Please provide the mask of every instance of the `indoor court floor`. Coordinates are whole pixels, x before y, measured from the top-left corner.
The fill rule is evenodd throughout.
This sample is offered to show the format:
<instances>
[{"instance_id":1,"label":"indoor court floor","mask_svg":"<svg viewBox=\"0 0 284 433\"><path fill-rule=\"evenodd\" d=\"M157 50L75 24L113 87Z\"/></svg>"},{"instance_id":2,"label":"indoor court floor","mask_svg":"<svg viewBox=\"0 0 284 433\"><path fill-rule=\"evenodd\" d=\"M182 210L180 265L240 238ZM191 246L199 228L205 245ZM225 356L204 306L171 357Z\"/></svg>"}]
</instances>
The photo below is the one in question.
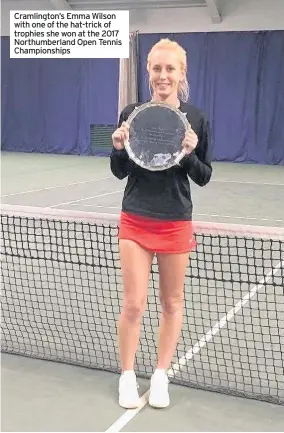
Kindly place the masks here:
<instances>
[{"instance_id":1,"label":"indoor court floor","mask_svg":"<svg viewBox=\"0 0 284 433\"><path fill-rule=\"evenodd\" d=\"M117 399L118 374L70 365L2 353L1 358L2 417L1 426L2 431L62 432L75 431L87 432L112 431L203 431L259 431L268 432L283 431L284 421L284 406L171 384L171 406L163 410L153 410L143 400L140 409L128 412L119 407ZM2 152L1 161L1 202L5 204L103 213L119 215L125 180L117 180L109 170L109 158L15 153ZM284 227L284 167L247 164L214 163L212 182L203 188L192 185L195 220L267 227ZM141 396L148 390L149 381L139 378Z\"/></svg>"},{"instance_id":2,"label":"indoor court floor","mask_svg":"<svg viewBox=\"0 0 284 433\"><path fill-rule=\"evenodd\" d=\"M119 214L121 201L126 180L117 180L109 170L109 158L93 157L8 153L2 153L2 203L6 203L27 206L49 207L61 209L79 210L112 214ZM244 164L214 163L212 180L204 189L192 184L192 191L194 207L194 216L196 220L237 224L246 224L262 226L283 227L284 219L284 204L283 200L284 184L284 166L268 166Z\"/></svg>"}]
</instances>

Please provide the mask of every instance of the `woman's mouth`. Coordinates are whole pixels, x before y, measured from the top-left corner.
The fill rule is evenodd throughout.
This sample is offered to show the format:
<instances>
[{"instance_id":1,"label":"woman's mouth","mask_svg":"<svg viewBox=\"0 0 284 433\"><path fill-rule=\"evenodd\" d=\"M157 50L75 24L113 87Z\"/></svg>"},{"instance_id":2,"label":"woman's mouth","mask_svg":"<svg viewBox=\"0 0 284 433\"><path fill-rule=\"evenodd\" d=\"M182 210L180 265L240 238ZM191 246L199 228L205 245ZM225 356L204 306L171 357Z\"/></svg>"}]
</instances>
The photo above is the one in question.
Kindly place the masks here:
<instances>
[{"instance_id":1,"label":"woman's mouth","mask_svg":"<svg viewBox=\"0 0 284 433\"><path fill-rule=\"evenodd\" d=\"M166 89L169 85L170 84L164 83L159 83L157 84L160 89Z\"/></svg>"}]
</instances>

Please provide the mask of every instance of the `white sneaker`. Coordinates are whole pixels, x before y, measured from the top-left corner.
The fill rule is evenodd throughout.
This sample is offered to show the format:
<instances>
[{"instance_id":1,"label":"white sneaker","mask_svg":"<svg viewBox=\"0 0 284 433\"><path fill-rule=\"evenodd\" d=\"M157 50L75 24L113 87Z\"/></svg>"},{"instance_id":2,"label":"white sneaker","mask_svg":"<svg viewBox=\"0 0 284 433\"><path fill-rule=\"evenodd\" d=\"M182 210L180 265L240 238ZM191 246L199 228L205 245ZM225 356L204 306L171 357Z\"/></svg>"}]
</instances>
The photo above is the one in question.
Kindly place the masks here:
<instances>
[{"instance_id":1,"label":"white sneaker","mask_svg":"<svg viewBox=\"0 0 284 433\"><path fill-rule=\"evenodd\" d=\"M154 373L151 379L150 392L149 399L149 403L152 407L159 408L164 408L170 405L170 401L168 387L169 381L165 370L157 369Z\"/></svg>"},{"instance_id":2,"label":"white sneaker","mask_svg":"<svg viewBox=\"0 0 284 433\"><path fill-rule=\"evenodd\" d=\"M140 404L140 400L138 392L138 385L136 380L136 376L134 372L130 370L122 373L119 380L119 405L127 409L132 409L137 408Z\"/></svg>"}]
</instances>

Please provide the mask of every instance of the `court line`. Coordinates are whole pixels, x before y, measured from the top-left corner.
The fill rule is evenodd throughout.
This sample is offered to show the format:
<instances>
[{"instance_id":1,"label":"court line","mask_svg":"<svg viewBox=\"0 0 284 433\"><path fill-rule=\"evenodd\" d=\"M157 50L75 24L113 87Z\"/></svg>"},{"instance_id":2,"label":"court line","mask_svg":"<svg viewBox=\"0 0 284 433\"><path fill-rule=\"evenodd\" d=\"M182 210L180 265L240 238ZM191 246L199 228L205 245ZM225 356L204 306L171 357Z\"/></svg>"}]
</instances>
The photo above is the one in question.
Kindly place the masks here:
<instances>
[{"instance_id":1,"label":"court line","mask_svg":"<svg viewBox=\"0 0 284 433\"><path fill-rule=\"evenodd\" d=\"M226 180L213 180L213 179L209 182L218 183L228 183L245 184L249 184L263 186L263 185L268 186L284 186L284 183L280 183L262 182L250 181Z\"/></svg>"},{"instance_id":2,"label":"court line","mask_svg":"<svg viewBox=\"0 0 284 433\"><path fill-rule=\"evenodd\" d=\"M198 353L199 353L204 346L213 339L213 338L248 302L270 279L274 275L284 266L284 261L280 262L274 267L261 279L259 283L254 285L243 297L240 301L223 316L220 321L215 324L210 330L199 339L195 345L188 350L183 357L179 358L178 362L173 365L168 371L169 378L173 377L176 372L180 371L182 367ZM140 399L140 406L135 409L129 409L110 426L105 432L119 432L144 408L148 401L149 393L149 388Z\"/></svg>"},{"instance_id":3,"label":"court line","mask_svg":"<svg viewBox=\"0 0 284 433\"><path fill-rule=\"evenodd\" d=\"M124 192L124 190L116 190L118 191L114 191L97 195L94 196L86 197L79 199L66 202L64 202L57 204L49 206L51 208L53 208L65 205L76 203L86 200L103 197L106 196L118 193Z\"/></svg>"},{"instance_id":4,"label":"court line","mask_svg":"<svg viewBox=\"0 0 284 433\"><path fill-rule=\"evenodd\" d=\"M29 194L31 193L45 191L54 189L67 187L72 186L94 182L111 179L114 179L113 175L108 177L89 180L83 181L66 184L58 185L47 187L30 190L20 191L21 192L12 193L1 195L2 198L14 196L19 195ZM264 183L251 181L247 181L225 180L211 180L211 182L216 183L228 183L247 184L260 185L260 186L264 185L273 186L284 186L284 184L280 183Z\"/></svg>"},{"instance_id":5,"label":"court line","mask_svg":"<svg viewBox=\"0 0 284 433\"><path fill-rule=\"evenodd\" d=\"M199 217L206 217L217 218L236 219L247 220L260 221L273 222L277 222L284 223L284 220L279 219L261 218L258 217L240 216L225 215L211 214L195 213L192 215ZM119 210L122 208L119 206L111 206L99 205L89 204L85 204L82 206L94 208L98 208L113 209Z\"/></svg>"},{"instance_id":6,"label":"court line","mask_svg":"<svg viewBox=\"0 0 284 433\"><path fill-rule=\"evenodd\" d=\"M12 193L1 195L2 198L25 194L29 194L31 193L45 191L54 189L67 187L76 185L85 184L93 182L102 181L102 180L115 179L111 176L107 177L90 180L83 181L66 184L58 185L47 187L37 189L21 191L20 192ZM216 183L228 183L247 184L260 185L260 186L264 185L275 186L284 186L284 184L280 183L264 183L251 181L247 181L225 180L211 180L211 182Z\"/></svg>"},{"instance_id":7,"label":"court line","mask_svg":"<svg viewBox=\"0 0 284 433\"><path fill-rule=\"evenodd\" d=\"M31 190L27 190L19 192L2 195L1 197L9 197L18 195L27 194L31 193L44 191L49 190L66 187L78 185L83 184L111 179L113 179L113 177L111 175L110 177L100 178L90 180L75 182L67 184L58 185L47 187L36 189Z\"/></svg>"},{"instance_id":8,"label":"court line","mask_svg":"<svg viewBox=\"0 0 284 433\"><path fill-rule=\"evenodd\" d=\"M275 219L265 218L254 217L246 216L236 216L226 215L208 214L202 214L196 213L195 216L201 216L217 218L224 218L237 219L246 220L263 221L284 222L284 220Z\"/></svg>"},{"instance_id":9,"label":"court line","mask_svg":"<svg viewBox=\"0 0 284 433\"><path fill-rule=\"evenodd\" d=\"M264 287L264 284L268 283L272 276L278 273L278 272L284 265L284 261L280 262L274 267L256 284L251 288L231 310L223 316L219 322L218 322L191 348L188 351L184 356L180 358L176 364L168 371L169 377L173 376L175 372L179 371L186 364L188 360L192 359L194 355L198 353L206 344L211 341L216 334L237 314L260 289Z\"/></svg>"}]
</instances>

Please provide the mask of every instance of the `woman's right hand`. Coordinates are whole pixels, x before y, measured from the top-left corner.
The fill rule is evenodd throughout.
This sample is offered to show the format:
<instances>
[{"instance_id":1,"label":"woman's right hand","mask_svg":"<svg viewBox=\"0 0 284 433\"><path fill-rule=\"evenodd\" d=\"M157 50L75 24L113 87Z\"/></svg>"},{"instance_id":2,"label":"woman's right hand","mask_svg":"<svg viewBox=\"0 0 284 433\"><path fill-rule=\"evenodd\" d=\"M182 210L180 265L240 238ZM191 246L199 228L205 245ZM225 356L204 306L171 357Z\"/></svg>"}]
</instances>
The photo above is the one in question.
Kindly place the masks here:
<instances>
[{"instance_id":1,"label":"woman's right hand","mask_svg":"<svg viewBox=\"0 0 284 433\"><path fill-rule=\"evenodd\" d=\"M129 125L125 122L123 122L121 126L117 129L115 131L112 135L112 139L113 145L117 151L118 150L124 149L124 142L129 139Z\"/></svg>"}]
</instances>

